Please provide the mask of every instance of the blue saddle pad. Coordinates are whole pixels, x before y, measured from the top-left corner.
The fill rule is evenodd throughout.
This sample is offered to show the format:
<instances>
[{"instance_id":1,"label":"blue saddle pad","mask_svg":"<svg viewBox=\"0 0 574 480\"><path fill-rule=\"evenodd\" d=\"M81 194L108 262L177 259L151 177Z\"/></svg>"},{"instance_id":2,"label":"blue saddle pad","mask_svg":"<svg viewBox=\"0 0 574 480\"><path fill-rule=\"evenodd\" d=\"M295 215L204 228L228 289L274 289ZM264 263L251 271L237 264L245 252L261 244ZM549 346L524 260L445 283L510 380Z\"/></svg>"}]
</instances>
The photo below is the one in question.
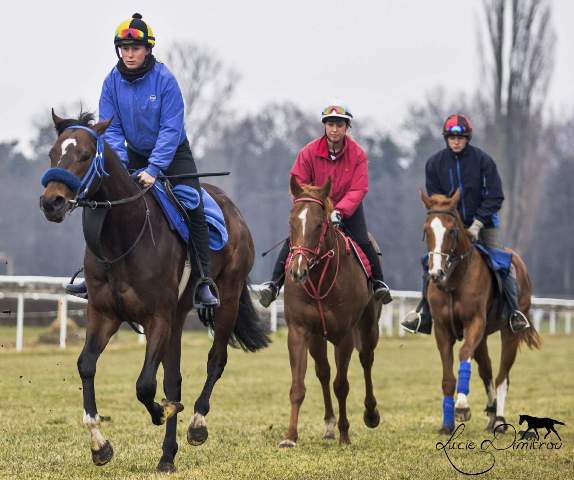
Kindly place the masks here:
<instances>
[{"instance_id":1,"label":"blue saddle pad","mask_svg":"<svg viewBox=\"0 0 574 480\"><path fill-rule=\"evenodd\" d=\"M228 234L223 213L219 206L206 190L201 189L206 221L208 227L209 241L209 248L214 251L221 250L226 244L228 240ZM188 243L189 235L189 229L184 219L168 196L160 182L155 182L152 191L162 208L167 219L171 229L176 231L184 242ZM175 195L185 208L194 209L199 205L199 194L194 188L183 185L178 185L172 188Z\"/></svg>"},{"instance_id":2,"label":"blue saddle pad","mask_svg":"<svg viewBox=\"0 0 574 480\"><path fill-rule=\"evenodd\" d=\"M509 274L512 260L512 253L506 251L501 249L490 248L480 243L476 243L475 246L487 261L487 263L491 269L493 271L498 274L504 279Z\"/></svg>"}]
</instances>

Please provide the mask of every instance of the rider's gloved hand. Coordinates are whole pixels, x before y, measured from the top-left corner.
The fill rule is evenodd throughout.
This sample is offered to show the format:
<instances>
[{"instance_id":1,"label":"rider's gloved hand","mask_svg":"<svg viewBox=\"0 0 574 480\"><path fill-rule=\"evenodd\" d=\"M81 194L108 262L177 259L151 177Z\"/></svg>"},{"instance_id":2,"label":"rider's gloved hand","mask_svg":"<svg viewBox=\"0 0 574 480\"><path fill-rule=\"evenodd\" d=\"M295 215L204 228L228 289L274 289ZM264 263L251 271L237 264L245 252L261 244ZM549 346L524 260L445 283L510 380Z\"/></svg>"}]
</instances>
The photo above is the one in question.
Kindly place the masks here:
<instances>
[{"instance_id":1,"label":"rider's gloved hand","mask_svg":"<svg viewBox=\"0 0 574 480\"><path fill-rule=\"evenodd\" d=\"M475 242L478 241L479 237L480 230L484 227L484 225L480 220L476 219L475 218L473 222L471 225L467 230L470 235Z\"/></svg>"},{"instance_id":2,"label":"rider's gloved hand","mask_svg":"<svg viewBox=\"0 0 574 480\"><path fill-rule=\"evenodd\" d=\"M155 182L156 178L148 173L144 170L138 174L138 179L141 185L144 187L152 186Z\"/></svg>"},{"instance_id":3,"label":"rider's gloved hand","mask_svg":"<svg viewBox=\"0 0 574 480\"><path fill-rule=\"evenodd\" d=\"M337 210L333 210L331 213L330 218L331 222L335 225L340 225L340 224L342 221L342 214Z\"/></svg>"}]
</instances>

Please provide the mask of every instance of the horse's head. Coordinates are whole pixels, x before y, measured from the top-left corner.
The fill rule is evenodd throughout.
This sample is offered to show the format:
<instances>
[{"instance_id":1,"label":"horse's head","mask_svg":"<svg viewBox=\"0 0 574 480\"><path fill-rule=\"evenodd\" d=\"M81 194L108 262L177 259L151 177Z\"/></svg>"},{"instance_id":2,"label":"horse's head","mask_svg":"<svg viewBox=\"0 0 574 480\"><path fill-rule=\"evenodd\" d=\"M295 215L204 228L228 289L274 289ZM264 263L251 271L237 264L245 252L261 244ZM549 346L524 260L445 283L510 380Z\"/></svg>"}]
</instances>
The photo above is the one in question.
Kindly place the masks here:
<instances>
[{"instance_id":1,"label":"horse's head","mask_svg":"<svg viewBox=\"0 0 574 480\"><path fill-rule=\"evenodd\" d=\"M78 119L63 119L57 116L52 109L52 117L58 136L56 141L49 153L51 167L44 175L42 182L45 188L40 198L40 206L49 221L60 222L64 219L65 213L72 207L72 202L78 195L81 188L89 187L86 181L86 173L92 169L98 146L97 138L101 136L111 121L104 121L93 125L93 115L88 113L82 113ZM103 149L103 141L101 145Z\"/></svg>"},{"instance_id":2,"label":"horse's head","mask_svg":"<svg viewBox=\"0 0 574 480\"><path fill-rule=\"evenodd\" d=\"M308 185L300 185L295 177L291 175L290 184L290 190L293 197L293 205L289 219L290 227L291 262L289 266L289 274L294 282L305 282L309 269L318 258L329 224L329 216L332 210L332 203L329 197L332 183L330 177L322 187L316 187Z\"/></svg>"},{"instance_id":3,"label":"horse's head","mask_svg":"<svg viewBox=\"0 0 574 480\"><path fill-rule=\"evenodd\" d=\"M424 226L424 234L427 240L429 276L432 281L438 283L444 283L449 277L457 263L454 254L462 238L466 233L462 224L457 208L460 197L459 189L450 197L438 194L429 196L421 190L421 199L427 211L427 216Z\"/></svg>"}]
</instances>

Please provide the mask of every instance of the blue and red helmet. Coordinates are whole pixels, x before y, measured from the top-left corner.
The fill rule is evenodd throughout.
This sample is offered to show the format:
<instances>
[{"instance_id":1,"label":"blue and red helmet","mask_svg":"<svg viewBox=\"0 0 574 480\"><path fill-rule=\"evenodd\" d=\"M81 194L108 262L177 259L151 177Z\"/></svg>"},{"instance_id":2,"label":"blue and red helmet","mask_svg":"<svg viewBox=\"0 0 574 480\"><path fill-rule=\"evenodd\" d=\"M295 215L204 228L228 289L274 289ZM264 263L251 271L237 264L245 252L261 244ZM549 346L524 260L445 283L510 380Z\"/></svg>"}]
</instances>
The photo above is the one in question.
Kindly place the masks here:
<instances>
[{"instance_id":1,"label":"blue and red helmet","mask_svg":"<svg viewBox=\"0 0 574 480\"><path fill-rule=\"evenodd\" d=\"M469 119L465 115L459 114L453 114L448 116L444 123L443 128L443 135L445 138L451 136L460 136L471 138L473 129L472 124Z\"/></svg>"}]
</instances>

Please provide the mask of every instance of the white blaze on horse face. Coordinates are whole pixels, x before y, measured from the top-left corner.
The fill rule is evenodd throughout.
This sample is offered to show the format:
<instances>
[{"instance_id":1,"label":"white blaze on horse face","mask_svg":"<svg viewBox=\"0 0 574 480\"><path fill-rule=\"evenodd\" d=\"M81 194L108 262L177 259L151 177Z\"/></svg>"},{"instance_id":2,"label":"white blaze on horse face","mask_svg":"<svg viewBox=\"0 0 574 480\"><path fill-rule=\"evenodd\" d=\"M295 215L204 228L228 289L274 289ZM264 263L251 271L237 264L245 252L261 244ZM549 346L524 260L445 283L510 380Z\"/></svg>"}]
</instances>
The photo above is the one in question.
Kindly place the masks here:
<instances>
[{"instance_id":1,"label":"white blaze on horse face","mask_svg":"<svg viewBox=\"0 0 574 480\"><path fill-rule=\"evenodd\" d=\"M88 414L84 410L83 421L84 425L88 428L91 438L91 446L92 450L98 451L105 445L106 441L99 429L100 419L99 415L96 414L95 418Z\"/></svg>"},{"instance_id":2,"label":"white blaze on horse face","mask_svg":"<svg viewBox=\"0 0 574 480\"><path fill-rule=\"evenodd\" d=\"M58 165L60 164L67 152L68 147L71 145L76 146L77 144L76 140L72 138L67 138L69 139L64 140L61 145L61 150L62 152L60 160L58 161Z\"/></svg>"},{"instance_id":3,"label":"white blaze on horse face","mask_svg":"<svg viewBox=\"0 0 574 480\"><path fill-rule=\"evenodd\" d=\"M302 234L303 238L305 237L306 223L307 215L308 211L308 207L306 207L299 213L298 217L301 221L302 225Z\"/></svg>"},{"instance_id":4,"label":"white blaze on horse face","mask_svg":"<svg viewBox=\"0 0 574 480\"><path fill-rule=\"evenodd\" d=\"M432 259L432 267L429 271L430 274L438 274L442 267L442 262L443 258L441 254L442 250L442 245L446 229L443 225L440 219L437 217L432 220L430 224L434 234L435 242L434 250L431 252L429 252Z\"/></svg>"},{"instance_id":5,"label":"white blaze on horse face","mask_svg":"<svg viewBox=\"0 0 574 480\"><path fill-rule=\"evenodd\" d=\"M497 401L496 415L500 417L504 417L504 411L505 401L508 389L508 382L506 377L503 382L497 387L496 392L496 403Z\"/></svg>"}]
</instances>

